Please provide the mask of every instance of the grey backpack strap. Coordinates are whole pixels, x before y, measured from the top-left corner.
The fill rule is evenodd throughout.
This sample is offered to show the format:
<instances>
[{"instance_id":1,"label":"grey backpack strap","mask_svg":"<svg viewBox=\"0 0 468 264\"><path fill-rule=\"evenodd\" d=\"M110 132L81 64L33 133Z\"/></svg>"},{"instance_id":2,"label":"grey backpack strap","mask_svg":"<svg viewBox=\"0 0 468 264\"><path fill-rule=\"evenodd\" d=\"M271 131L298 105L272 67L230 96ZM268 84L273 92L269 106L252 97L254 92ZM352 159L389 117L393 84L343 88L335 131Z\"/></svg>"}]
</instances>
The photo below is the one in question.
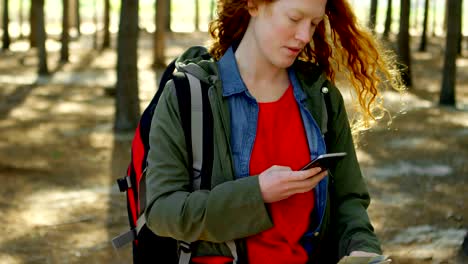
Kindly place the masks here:
<instances>
[{"instance_id":1,"label":"grey backpack strap","mask_svg":"<svg viewBox=\"0 0 468 264\"><path fill-rule=\"evenodd\" d=\"M191 255L191 251L190 244L180 241L179 242L179 250L180 252L179 256L179 260L178 264L188 264L190 263Z\"/></svg>"},{"instance_id":2,"label":"grey backpack strap","mask_svg":"<svg viewBox=\"0 0 468 264\"><path fill-rule=\"evenodd\" d=\"M200 175L202 167L203 155L203 111L202 90L201 83L199 79L188 73L186 73L190 85L191 103L191 133L192 137L193 169L193 190L199 190L201 185L201 179Z\"/></svg>"},{"instance_id":3,"label":"grey backpack strap","mask_svg":"<svg viewBox=\"0 0 468 264\"><path fill-rule=\"evenodd\" d=\"M233 241L230 241L226 242L226 244L229 248L231 252L232 256L234 260L233 259L233 264L236 264L238 260L237 248L235 242Z\"/></svg>"},{"instance_id":4,"label":"grey backpack strap","mask_svg":"<svg viewBox=\"0 0 468 264\"><path fill-rule=\"evenodd\" d=\"M193 190L199 190L201 185L201 173L203 158L203 110L202 89L200 80L189 73L185 73L189 83L190 93L190 104L191 106L190 117L191 144L192 150L193 186ZM179 264L189 264L191 257L191 249L190 244L182 241L178 241L179 247Z\"/></svg>"}]
</instances>

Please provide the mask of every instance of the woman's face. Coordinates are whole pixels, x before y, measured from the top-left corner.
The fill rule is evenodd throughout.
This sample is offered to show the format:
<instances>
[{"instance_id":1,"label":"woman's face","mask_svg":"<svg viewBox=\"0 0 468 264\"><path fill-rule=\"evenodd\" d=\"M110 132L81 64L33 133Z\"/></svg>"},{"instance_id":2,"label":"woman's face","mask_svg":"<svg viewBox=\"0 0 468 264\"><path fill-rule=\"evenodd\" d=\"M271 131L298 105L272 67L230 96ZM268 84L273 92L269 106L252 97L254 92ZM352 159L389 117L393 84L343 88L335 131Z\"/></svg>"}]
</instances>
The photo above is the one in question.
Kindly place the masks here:
<instances>
[{"instance_id":1,"label":"woman's face","mask_svg":"<svg viewBox=\"0 0 468 264\"><path fill-rule=\"evenodd\" d=\"M286 68L292 65L292 64L302 50L311 40L317 26L323 19L327 0L276 0L269 4L265 3L259 4L250 9L250 13L252 17L250 26L253 26L253 34L261 56L264 56L266 60L275 66L281 68Z\"/></svg>"}]
</instances>

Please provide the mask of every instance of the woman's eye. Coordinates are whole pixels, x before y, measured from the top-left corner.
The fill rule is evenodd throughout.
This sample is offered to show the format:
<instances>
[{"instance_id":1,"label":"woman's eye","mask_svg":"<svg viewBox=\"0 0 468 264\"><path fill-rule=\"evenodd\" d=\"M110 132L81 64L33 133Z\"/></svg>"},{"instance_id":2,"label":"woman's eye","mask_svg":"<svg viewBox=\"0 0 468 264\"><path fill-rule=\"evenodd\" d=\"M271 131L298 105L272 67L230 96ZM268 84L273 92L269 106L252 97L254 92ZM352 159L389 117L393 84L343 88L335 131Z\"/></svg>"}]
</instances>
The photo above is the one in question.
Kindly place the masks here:
<instances>
[{"instance_id":1,"label":"woman's eye","mask_svg":"<svg viewBox=\"0 0 468 264\"><path fill-rule=\"evenodd\" d=\"M293 22L297 22L301 19L293 17L289 17L289 19Z\"/></svg>"}]
</instances>

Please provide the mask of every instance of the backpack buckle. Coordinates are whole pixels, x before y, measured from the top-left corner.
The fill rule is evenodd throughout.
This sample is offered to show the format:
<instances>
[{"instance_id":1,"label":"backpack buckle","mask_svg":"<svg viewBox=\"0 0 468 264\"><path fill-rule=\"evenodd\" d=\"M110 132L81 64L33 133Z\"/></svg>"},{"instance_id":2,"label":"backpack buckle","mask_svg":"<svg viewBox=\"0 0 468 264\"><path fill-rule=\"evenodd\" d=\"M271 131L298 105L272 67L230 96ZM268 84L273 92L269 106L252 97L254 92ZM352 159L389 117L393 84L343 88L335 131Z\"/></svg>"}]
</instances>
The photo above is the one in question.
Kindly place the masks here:
<instances>
[{"instance_id":1,"label":"backpack buckle","mask_svg":"<svg viewBox=\"0 0 468 264\"><path fill-rule=\"evenodd\" d=\"M125 177L117 179L117 183L119 187L120 192L125 192L132 187L131 181L129 176L125 176Z\"/></svg>"}]
</instances>

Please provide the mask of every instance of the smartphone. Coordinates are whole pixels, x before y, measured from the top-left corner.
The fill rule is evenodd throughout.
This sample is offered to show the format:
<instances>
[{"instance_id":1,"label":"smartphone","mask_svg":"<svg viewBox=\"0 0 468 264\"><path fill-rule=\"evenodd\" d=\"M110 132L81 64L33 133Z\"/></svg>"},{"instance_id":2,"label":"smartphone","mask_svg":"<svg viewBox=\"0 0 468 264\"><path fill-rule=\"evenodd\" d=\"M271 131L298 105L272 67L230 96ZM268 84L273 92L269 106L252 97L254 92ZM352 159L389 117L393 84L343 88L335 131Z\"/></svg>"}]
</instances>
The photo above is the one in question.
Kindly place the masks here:
<instances>
[{"instance_id":1,"label":"smartphone","mask_svg":"<svg viewBox=\"0 0 468 264\"><path fill-rule=\"evenodd\" d=\"M329 169L328 168L339 160L346 156L347 152L339 152L337 153L331 153L323 154L319 156L315 159L310 162L301 169L301 170L305 170L309 169L313 167L319 167L323 170Z\"/></svg>"}]
</instances>

